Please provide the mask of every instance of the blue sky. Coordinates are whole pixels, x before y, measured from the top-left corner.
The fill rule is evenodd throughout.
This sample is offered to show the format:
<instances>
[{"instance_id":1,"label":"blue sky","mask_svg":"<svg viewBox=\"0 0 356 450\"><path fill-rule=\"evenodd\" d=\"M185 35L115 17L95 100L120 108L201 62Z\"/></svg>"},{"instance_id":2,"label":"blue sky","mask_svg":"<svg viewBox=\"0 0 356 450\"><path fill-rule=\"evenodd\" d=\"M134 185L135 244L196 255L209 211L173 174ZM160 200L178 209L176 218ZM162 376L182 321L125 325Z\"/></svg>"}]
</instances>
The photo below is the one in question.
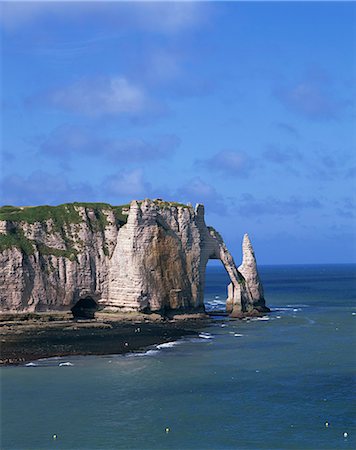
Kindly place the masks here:
<instances>
[{"instance_id":1,"label":"blue sky","mask_svg":"<svg viewBox=\"0 0 356 450\"><path fill-rule=\"evenodd\" d=\"M193 3L49 2L2 2L1 7L2 83L2 160L1 203L22 205L55 204L72 201L102 201L117 204L148 197L205 204L207 223L219 229L239 261L242 233L249 232L260 264L356 262L355 224L355 79L355 4L348 2L197 2Z\"/></svg>"}]
</instances>

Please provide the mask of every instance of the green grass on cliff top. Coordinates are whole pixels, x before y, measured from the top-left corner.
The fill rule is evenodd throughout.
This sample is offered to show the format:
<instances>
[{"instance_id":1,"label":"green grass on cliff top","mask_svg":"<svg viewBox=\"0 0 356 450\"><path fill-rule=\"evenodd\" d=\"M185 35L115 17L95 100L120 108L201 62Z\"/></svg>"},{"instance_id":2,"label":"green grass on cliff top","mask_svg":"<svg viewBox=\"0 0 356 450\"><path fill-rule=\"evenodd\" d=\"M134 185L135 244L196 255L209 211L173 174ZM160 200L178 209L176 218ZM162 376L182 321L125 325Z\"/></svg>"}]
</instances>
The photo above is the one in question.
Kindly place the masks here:
<instances>
[{"instance_id":1,"label":"green grass on cliff top","mask_svg":"<svg viewBox=\"0 0 356 450\"><path fill-rule=\"evenodd\" d=\"M107 203L73 202L75 203L68 203L55 206L44 205L40 206L32 206L20 207L8 205L0 207L0 220L4 220L16 222L25 222L29 223L44 222L52 218L55 229L61 229L65 224L82 222L82 219L75 207L83 207L88 210L92 210L100 222L105 225L106 218L101 212L105 210L112 210L119 224L123 224L127 222L127 214L123 214L123 209L131 207L129 204L114 206ZM163 208L172 207L183 207L187 208L188 206L184 204L176 202L168 202L158 199L153 201Z\"/></svg>"},{"instance_id":2,"label":"green grass on cliff top","mask_svg":"<svg viewBox=\"0 0 356 450\"><path fill-rule=\"evenodd\" d=\"M0 208L0 220L4 220L16 222L25 222L29 223L42 222L52 219L54 224L55 228L60 229L66 224L73 223L79 223L83 221L77 210L76 207L83 207L94 212L98 220L105 220L101 212L104 210L112 210L119 223L125 223L127 220L127 216L121 213L123 209L129 207L129 205L112 206L106 203L84 203L77 202L73 203L69 203L56 206L51 206L47 205L37 206L19 207L7 205Z\"/></svg>"},{"instance_id":3,"label":"green grass on cliff top","mask_svg":"<svg viewBox=\"0 0 356 450\"><path fill-rule=\"evenodd\" d=\"M110 210L114 213L117 225L123 226L127 221L127 214L123 214L123 210L130 208L129 204L115 206L105 203L74 202L55 206L44 205L40 206L32 206L20 207L8 205L0 207L0 220L10 221L16 224L23 222L32 224L45 222L51 219L53 223L53 229L61 234L66 244L66 249L62 250L45 246L44 244L38 243L33 240L27 238L21 228L21 225L17 225L5 234L0 233L0 252L11 247L18 247L25 255L32 255L37 249L41 255L53 255L59 257L65 257L72 260L76 258L77 252L73 247L72 238L67 234L66 225L73 224L78 224L84 221L78 211L78 207L82 207L86 209L86 214L93 213L87 223L94 232L104 232L108 222L107 217L103 212ZM174 206L179 206L186 207L188 206L174 202L165 202L158 199L153 201L164 209ZM107 254L108 249L104 245L104 253Z\"/></svg>"}]
</instances>

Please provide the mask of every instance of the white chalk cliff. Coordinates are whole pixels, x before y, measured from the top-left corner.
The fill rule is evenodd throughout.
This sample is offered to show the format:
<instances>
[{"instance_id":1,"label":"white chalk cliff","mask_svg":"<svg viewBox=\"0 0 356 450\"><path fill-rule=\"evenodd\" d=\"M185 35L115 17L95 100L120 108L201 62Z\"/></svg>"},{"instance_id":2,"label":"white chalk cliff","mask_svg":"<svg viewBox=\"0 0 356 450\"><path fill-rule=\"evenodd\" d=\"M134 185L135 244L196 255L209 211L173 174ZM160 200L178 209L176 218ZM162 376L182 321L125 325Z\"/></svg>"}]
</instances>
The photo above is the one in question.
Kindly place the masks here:
<instances>
[{"instance_id":1,"label":"white chalk cliff","mask_svg":"<svg viewBox=\"0 0 356 450\"><path fill-rule=\"evenodd\" d=\"M4 214L0 214L0 229L0 308L1 312L69 311L81 300L91 298L100 309L118 311L168 312L173 310L191 312L204 310L205 269L209 259L221 259L231 281L228 289L227 312L236 317L268 311L265 303L262 286L258 275L255 257L249 238L245 235L243 245L243 263L238 269L220 234L205 224L203 205L191 206L148 199L141 202L132 201L127 211L121 211L119 221L115 208L104 204L70 204L57 207L36 207L40 213L38 219L31 208L21 209L8 207ZM55 208L61 208L61 218ZM127 221L121 220L125 214Z\"/></svg>"}]
</instances>

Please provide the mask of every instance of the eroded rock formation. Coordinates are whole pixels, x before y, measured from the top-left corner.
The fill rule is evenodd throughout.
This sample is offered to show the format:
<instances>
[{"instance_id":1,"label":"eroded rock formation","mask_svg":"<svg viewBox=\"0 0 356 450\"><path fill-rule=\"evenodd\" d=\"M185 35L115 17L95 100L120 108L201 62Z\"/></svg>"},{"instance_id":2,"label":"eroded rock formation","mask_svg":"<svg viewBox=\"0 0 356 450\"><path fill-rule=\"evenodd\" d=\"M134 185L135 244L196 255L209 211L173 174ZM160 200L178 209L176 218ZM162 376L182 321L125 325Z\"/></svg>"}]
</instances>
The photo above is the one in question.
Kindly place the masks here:
<instances>
[{"instance_id":1,"label":"eroded rock formation","mask_svg":"<svg viewBox=\"0 0 356 450\"><path fill-rule=\"evenodd\" d=\"M127 210L103 204L71 204L59 206L61 214L53 207L42 207L40 217L36 218L35 209L28 208L24 210L16 208L0 215L4 220L0 220L0 289L1 311L16 312L41 311L64 311L72 309L80 299L93 299L101 310L163 312L171 311L204 311L205 268L209 259L220 259L228 273L231 281L227 303L228 312L237 317L267 310L251 244L246 234L243 246L243 262L238 270L231 255L218 232L205 224L203 206L198 204L194 210L191 206L160 201L145 200L141 202L133 201Z\"/></svg>"}]
</instances>

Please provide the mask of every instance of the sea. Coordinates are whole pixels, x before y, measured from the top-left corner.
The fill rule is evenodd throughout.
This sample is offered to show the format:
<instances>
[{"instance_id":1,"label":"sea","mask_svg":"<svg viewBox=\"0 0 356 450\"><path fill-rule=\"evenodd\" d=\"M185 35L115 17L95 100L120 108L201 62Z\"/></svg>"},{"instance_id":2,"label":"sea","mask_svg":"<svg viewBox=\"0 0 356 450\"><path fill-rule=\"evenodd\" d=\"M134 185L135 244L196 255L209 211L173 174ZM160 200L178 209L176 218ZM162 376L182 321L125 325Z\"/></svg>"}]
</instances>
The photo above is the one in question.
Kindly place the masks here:
<instances>
[{"instance_id":1,"label":"sea","mask_svg":"<svg viewBox=\"0 0 356 450\"><path fill-rule=\"evenodd\" d=\"M52 449L174 449L178 450L193 449L312 449L356 449L355 400L356 265L291 265L287 266L263 266L259 268L265 291L266 301L273 311L260 318L233 320L217 315L213 323L202 330L200 335L153 347L137 354L56 358L36 361L21 366L1 368L1 449L47 450ZM228 278L222 266L208 265L205 295L206 308L213 312L224 308Z\"/></svg>"}]
</instances>

